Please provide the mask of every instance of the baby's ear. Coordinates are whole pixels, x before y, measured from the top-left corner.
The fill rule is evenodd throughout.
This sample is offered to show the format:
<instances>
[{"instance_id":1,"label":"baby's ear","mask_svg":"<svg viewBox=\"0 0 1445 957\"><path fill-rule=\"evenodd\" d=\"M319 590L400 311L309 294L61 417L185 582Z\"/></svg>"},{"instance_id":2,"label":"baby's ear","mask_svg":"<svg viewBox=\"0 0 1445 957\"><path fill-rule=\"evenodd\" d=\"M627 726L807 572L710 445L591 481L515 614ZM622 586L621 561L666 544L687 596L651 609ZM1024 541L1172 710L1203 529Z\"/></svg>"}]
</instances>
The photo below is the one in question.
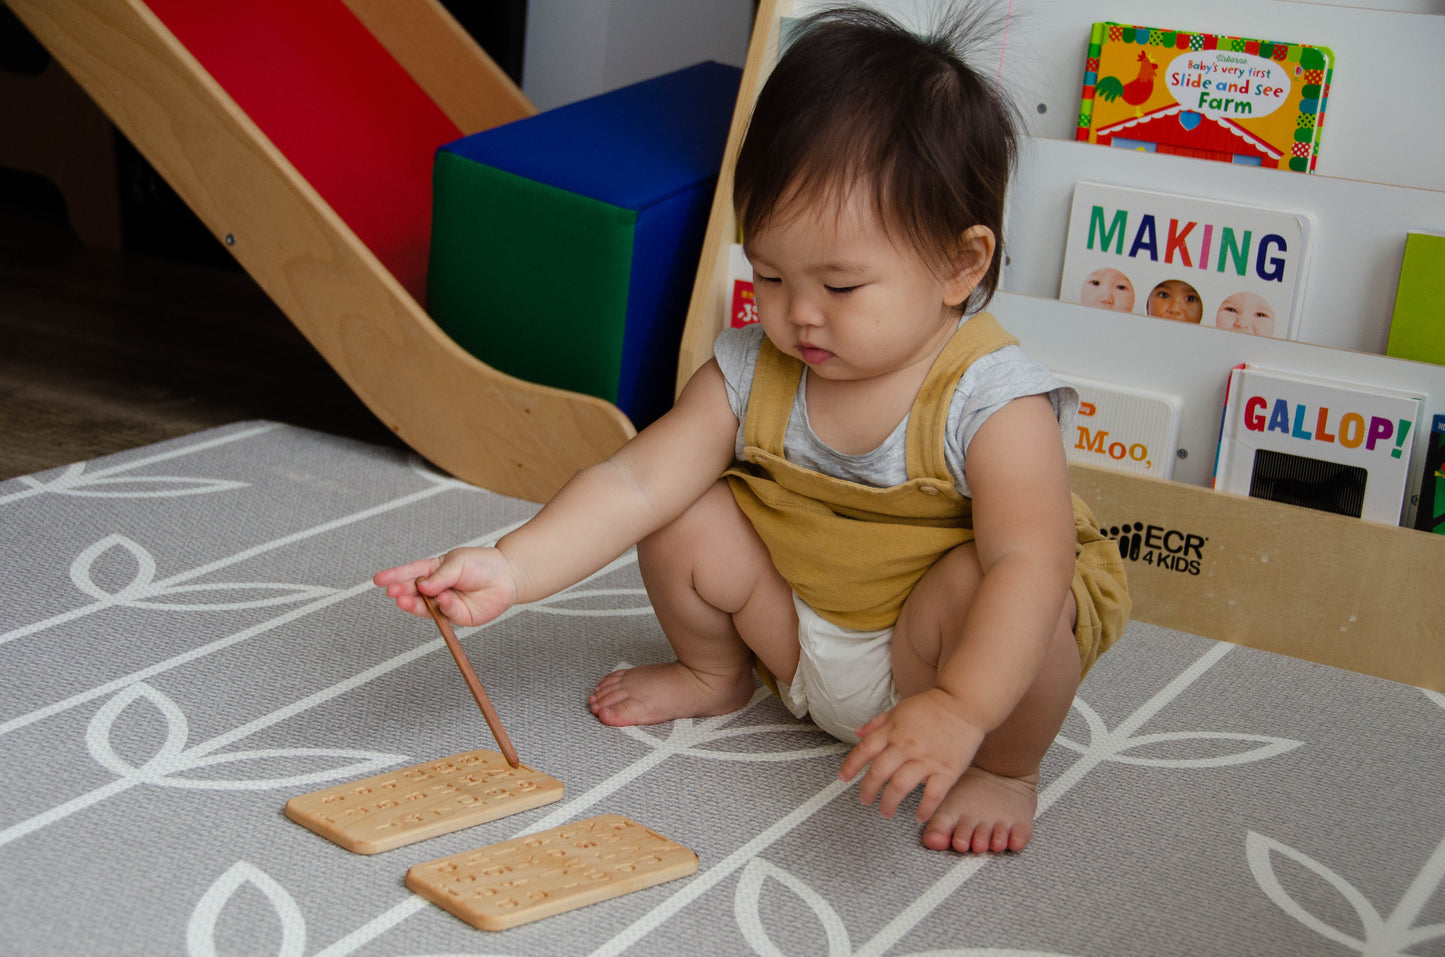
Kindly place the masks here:
<instances>
[{"instance_id":1,"label":"baby's ear","mask_svg":"<svg viewBox=\"0 0 1445 957\"><path fill-rule=\"evenodd\" d=\"M968 229L962 236L948 267L950 274L945 278L944 303L949 306L961 306L986 275L992 262L996 247L996 236L987 226L977 225Z\"/></svg>"}]
</instances>

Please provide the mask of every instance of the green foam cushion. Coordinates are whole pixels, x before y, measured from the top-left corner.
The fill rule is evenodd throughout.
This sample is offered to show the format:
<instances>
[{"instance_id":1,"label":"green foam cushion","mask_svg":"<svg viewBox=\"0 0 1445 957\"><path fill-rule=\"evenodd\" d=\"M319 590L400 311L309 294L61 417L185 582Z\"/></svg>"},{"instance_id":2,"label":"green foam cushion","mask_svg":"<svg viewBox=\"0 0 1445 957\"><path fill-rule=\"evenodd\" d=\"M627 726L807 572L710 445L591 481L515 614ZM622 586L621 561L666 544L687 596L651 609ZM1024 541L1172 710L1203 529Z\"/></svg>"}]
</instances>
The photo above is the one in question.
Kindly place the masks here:
<instances>
[{"instance_id":1,"label":"green foam cushion","mask_svg":"<svg viewBox=\"0 0 1445 957\"><path fill-rule=\"evenodd\" d=\"M459 344L498 369L521 378L586 393L614 402L641 427L670 407L678 347L740 77L737 68L705 63L450 143L437 152L433 173L434 205L427 306L438 323Z\"/></svg>"}]
</instances>

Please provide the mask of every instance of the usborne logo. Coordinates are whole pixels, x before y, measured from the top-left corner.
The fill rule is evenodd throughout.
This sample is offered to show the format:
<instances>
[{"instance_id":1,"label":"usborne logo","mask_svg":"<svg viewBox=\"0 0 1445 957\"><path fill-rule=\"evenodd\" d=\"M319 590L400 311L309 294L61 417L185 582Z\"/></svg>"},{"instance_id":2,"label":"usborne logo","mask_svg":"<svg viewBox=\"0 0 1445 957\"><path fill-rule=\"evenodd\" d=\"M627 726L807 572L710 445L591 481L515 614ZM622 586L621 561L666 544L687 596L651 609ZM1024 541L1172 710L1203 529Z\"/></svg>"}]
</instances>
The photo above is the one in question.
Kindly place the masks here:
<instances>
[{"instance_id":1,"label":"usborne logo","mask_svg":"<svg viewBox=\"0 0 1445 957\"><path fill-rule=\"evenodd\" d=\"M1103 529L1104 535L1116 541L1122 558L1192 575L1199 575L1203 559L1202 548L1208 539L1204 536L1137 521Z\"/></svg>"}]
</instances>

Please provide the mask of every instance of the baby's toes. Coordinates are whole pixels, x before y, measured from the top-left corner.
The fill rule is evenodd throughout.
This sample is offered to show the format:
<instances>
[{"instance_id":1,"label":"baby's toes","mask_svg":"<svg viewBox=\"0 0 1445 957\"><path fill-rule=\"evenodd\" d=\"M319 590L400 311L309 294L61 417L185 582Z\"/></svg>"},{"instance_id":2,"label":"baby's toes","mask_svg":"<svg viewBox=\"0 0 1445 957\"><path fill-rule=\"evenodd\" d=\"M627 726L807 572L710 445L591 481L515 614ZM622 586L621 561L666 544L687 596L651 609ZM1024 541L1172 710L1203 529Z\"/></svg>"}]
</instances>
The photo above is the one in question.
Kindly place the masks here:
<instances>
[{"instance_id":1,"label":"baby's toes","mask_svg":"<svg viewBox=\"0 0 1445 957\"><path fill-rule=\"evenodd\" d=\"M955 831L958 821L957 815L950 814L941 811L935 813L925 827L922 837L922 842L928 849L943 851L951 849L954 845Z\"/></svg>"}]
</instances>

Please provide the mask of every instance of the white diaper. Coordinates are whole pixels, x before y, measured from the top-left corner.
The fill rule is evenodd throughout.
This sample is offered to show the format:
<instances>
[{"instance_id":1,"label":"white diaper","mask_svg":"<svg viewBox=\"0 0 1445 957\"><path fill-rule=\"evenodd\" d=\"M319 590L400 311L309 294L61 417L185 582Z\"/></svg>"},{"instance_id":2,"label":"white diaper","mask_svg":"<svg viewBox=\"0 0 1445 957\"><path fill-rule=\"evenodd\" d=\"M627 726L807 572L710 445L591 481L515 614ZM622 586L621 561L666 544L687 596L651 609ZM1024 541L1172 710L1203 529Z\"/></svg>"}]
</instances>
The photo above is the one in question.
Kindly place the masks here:
<instances>
[{"instance_id":1,"label":"white diaper","mask_svg":"<svg viewBox=\"0 0 1445 957\"><path fill-rule=\"evenodd\" d=\"M879 713L896 705L901 699L894 686L891 664L891 628L869 631L854 630L830 623L794 594L793 598L799 621L800 660L792 684L777 681L779 696L797 718L810 717L815 724L834 737L849 743L858 743L856 729Z\"/></svg>"}]
</instances>

